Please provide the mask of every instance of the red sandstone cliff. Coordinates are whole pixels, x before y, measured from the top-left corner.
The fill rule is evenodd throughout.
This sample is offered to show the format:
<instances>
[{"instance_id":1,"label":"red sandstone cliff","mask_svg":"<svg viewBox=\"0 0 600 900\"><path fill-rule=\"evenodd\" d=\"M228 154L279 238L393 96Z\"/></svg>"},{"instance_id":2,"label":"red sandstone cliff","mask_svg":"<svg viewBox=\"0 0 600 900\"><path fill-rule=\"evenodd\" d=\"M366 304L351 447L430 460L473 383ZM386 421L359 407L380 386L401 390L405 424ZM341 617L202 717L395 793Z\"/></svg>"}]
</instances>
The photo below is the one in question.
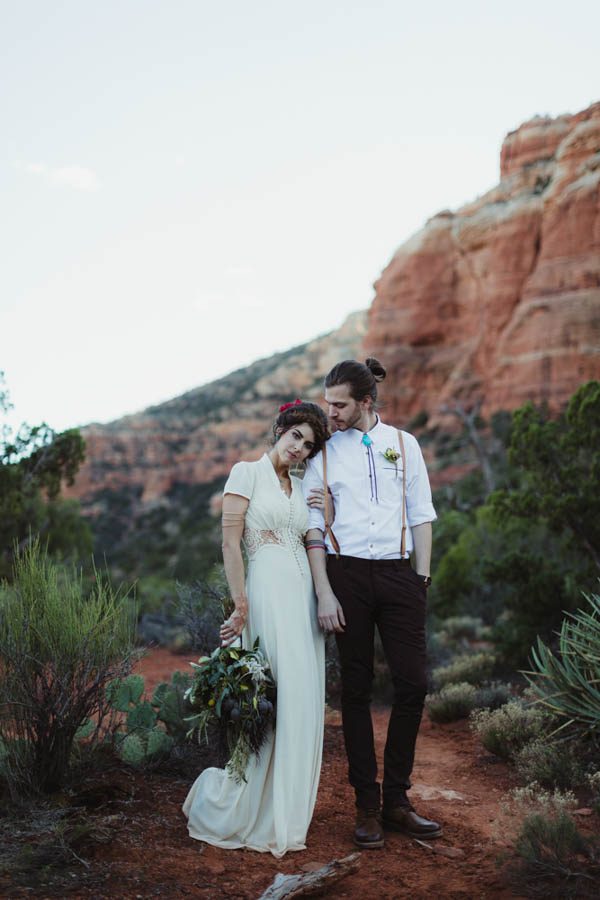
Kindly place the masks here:
<instances>
[{"instance_id":1,"label":"red sandstone cliff","mask_svg":"<svg viewBox=\"0 0 600 900\"><path fill-rule=\"evenodd\" d=\"M582 381L600 377L600 102L582 112L553 119L536 117L508 135L501 150L501 180L497 187L454 213L445 210L432 218L421 231L400 247L375 285L376 294L370 312L364 351L380 358L389 370L381 395L388 401L386 413L391 420L402 422L424 409L435 419L442 404L483 399L483 413L514 408L529 399L559 409Z\"/></svg>"},{"instance_id":2,"label":"red sandstone cliff","mask_svg":"<svg viewBox=\"0 0 600 900\"><path fill-rule=\"evenodd\" d=\"M389 376L381 388L388 421L405 425L415 413L426 409L434 423L443 404L483 399L483 413L513 409L529 398L559 408L584 380L600 377L600 102L579 114L552 119L536 117L508 135L501 150L501 180L496 188L454 213L444 210L398 250L378 281L365 335L365 314L354 314L339 331L255 364L171 401L109 425L86 427L87 459L68 495L82 498L88 513L101 515L114 507L118 491L127 490L131 513L174 502L168 498L179 485L208 485L223 478L238 458L256 458L264 448L273 411L283 398L321 396L323 376L338 359L375 354L387 365ZM465 468L440 472L432 470L434 483L445 483Z\"/></svg>"}]
</instances>

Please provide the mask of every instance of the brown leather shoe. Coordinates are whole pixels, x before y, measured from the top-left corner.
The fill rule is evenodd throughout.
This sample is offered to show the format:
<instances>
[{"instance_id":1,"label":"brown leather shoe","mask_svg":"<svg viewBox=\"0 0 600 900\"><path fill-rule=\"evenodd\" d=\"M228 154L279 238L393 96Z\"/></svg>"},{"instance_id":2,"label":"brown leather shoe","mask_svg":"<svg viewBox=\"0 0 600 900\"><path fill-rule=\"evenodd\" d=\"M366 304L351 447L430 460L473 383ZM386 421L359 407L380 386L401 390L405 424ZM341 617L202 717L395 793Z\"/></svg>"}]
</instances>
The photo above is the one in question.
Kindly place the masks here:
<instances>
[{"instance_id":1,"label":"brown leather shoe","mask_svg":"<svg viewBox=\"0 0 600 900\"><path fill-rule=\"evenodd\" d=\"M412 837L428 840L440 837L442 834L442 828L439 823L429 820L418 815L411 806L397 806L383 810L383 826L387 829L402 832Z\"/></svg>"},{"instance_id":2,"label":"brown leather shoe","mask_svg":"<svg viewBox=\"0 0 600 900\"><path fill-rule=\"evenodd\" d=\"M356 823L354 834L354 844L361 849L375 849L384 847L384 837L381 825L381 819L380 812L378 808L365 809L357 808Z\"/></svg>"}]
</instances>

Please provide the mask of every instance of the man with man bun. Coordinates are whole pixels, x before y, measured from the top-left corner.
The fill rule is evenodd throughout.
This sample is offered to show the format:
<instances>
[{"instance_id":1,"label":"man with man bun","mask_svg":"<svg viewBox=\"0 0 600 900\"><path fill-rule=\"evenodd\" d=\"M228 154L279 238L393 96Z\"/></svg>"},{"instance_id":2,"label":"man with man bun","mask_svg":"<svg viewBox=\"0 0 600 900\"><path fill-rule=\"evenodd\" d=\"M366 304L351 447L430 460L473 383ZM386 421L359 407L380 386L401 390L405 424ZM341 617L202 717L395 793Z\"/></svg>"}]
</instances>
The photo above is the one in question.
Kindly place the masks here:
<instances>
[{"instance_id":1,"label":"man with man bun","mask_svg":"<svg viewBox=\"0 0 600 900\"><path fill-rule=\"evenodd\" d=\"M415 745L426 693L426 649L425 630L426 594L430 581L432 522L436 519L427 472L419 444L413 435L383 423L377 413L377 383L385 379L385 368L372 357L364 364L348 359L335 365L325 379L325 394L330 422L335 431L323 451L309 461L302 487L307 498L313 488L323 488L325 462L327 486L335 508L335 520L331 529L331 515L318 508L311 507L307 545L318 601L318 619L323 630L335 632L341 665L343 730L349 765L349 780L355 791L357 812L354 841L359 848L370 849L384 847L384 829L400 831L414 837L429 839L441 836L441 825L417 815L407 796L414 759ZM372 689L375 626L379 631L395 692L385 748L382 786L378 780L370 706ZM414 554L414 569L409 555Z\"/></svg>"}]
</instances>

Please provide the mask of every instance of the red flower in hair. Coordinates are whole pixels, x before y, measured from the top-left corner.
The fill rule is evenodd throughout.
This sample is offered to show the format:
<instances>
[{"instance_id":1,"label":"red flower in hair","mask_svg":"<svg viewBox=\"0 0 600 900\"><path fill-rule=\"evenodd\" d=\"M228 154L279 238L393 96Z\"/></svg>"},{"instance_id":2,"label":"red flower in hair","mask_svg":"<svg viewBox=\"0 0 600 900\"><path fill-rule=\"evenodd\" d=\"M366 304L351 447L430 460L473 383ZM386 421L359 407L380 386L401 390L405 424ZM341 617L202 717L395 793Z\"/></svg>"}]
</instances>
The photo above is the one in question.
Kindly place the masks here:
<instances>
[{"instance_id":1,"label":"red flower in hair","mask_svg":"<svg viewBox=\"0 0 600 900\"><path fill-rule=\"evenodd\" d=\"M299 405L303 402L300 398L296 398L294 402L288 402L284 404L279 407L279 411L280 413L285 411L290 408L296 405Z\"/></svg>"}]
</instances>

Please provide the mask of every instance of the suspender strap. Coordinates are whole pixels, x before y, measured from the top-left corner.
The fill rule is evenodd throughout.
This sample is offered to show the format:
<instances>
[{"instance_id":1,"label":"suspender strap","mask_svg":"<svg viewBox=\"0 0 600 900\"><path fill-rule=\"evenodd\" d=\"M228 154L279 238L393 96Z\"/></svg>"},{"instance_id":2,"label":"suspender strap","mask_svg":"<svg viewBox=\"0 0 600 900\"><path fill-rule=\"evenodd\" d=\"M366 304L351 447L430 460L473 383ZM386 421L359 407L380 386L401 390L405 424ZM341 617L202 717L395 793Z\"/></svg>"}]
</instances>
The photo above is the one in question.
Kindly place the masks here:
<instances>
[{"instance_id":1,"label":"suspender strap","mask_svg":"<svg viewBox=\"0 0 600 900\"><path fill-rule=\"evenodd\" d=\"M402 432L398 430L399 443L402 461L402 466L403 470L402 477L402 516L401 539L401 546L400 550L401 554L401 558L404 558L406 549L405 545L406 533L406 457Z\"/></svg>"},{"instance_id":2,"label":"suspender strap","mask_svg":"<svg viewBox=\"0 0 600 900\"><path fill-rule=\"evenodd\" d=\"M333 532L330 522L330 505L331 500L327 482L327 459L326 446L323 446L322 452L323 474L324 502L324 510L325 532L329 537L336 554L339 558L340 552L340 546Z\"/></svg>"}]
</instances>

